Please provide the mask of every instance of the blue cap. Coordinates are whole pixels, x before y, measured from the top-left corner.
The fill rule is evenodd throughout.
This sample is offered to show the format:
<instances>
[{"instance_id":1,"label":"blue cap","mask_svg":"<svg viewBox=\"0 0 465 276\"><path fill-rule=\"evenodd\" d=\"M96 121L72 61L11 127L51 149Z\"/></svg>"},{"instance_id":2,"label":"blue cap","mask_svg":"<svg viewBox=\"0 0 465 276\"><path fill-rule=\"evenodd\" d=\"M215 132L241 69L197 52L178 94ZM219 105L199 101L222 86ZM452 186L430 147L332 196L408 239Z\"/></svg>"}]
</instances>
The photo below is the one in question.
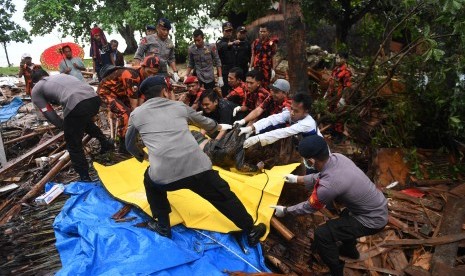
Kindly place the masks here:
<instances>
[{"instance_id":1,"label":"blue cap","mask_svg":"<svg viewBox=\"0 0 465 276\"><path fill-rule=\"evenodd\" d=\"M300 143L299 142L298 150L300 155L305 158L312 158L317 157L324 154L326 155L329 153L328 146L324 138L316 134L314 135L308 136L302 139Z\"/></svg>"},{"instance_id":2,"label":"blue cap","mask_svg":"<svg viewBox=\"0 0 465 276\"><path fill-rule=\"evenodd\" d=\"M166 85L167 87L167 84L164 77L160 75L155 75L157 76L152 76L145 79L141 84L139 90L140 93L145 94L146 91L150 88L157 85Z\"/></svg>"},{"instance_id":3,"label":"blue cap","mask_svg":"<svg viewBox=\"0 0 465 276\"><path fill-rule=\"evenodd\" d=\"M146 25L146 30L156 30L156 27L153 25Z\"/></svg>"},{"instance_id":4,"label":"blue cap","mask_svg":"<svg viewBox=\"0 0 465 276\"><path fill-rule=\"evenodd\" d=\"M171 28L171 23L168 19L164 18L160 18L158 21L158 25L159 25L168 29L169 31Z\"/></svg>"}]
</instances>

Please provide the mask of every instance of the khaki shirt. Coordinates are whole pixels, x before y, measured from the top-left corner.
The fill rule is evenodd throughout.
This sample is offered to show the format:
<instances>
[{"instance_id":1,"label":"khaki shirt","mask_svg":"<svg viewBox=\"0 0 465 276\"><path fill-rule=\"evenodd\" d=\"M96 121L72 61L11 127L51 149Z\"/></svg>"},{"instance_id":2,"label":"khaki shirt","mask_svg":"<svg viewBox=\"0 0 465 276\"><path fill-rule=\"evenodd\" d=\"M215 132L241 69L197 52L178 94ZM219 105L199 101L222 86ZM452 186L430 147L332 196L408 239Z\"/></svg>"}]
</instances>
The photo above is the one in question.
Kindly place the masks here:
<instances>
[{"instance_id":1,"label":"khaki shirt","mask_svg":"<svg viewBox=\"0 0 465 276\"><path fill-rule=\"evenodd\" d=\"M190 46L188 50L188 54L189 58L188 67L195 69L196 74L199 80L205 83L210 83L215 81L214 67L221 67L221 63L216 46L216 44L205 44L203 48L198 48L195 44Z\"/></svg>"},{"instance_id":2,"label":"khaki shirt","mask_svg":"<svg viewBox=\"0 0 465 276\"><path fill-rule=\"evenodd\" d=\"M175 61L174 45L172 41L168 38L164 41L159 38L156 33L145 37L141 39L140 43L133 59L143 60L147 56L153 55L159 58L160 62L159 71L161 73L167 73L167 65Z\"/></svg>"}]
</instances>

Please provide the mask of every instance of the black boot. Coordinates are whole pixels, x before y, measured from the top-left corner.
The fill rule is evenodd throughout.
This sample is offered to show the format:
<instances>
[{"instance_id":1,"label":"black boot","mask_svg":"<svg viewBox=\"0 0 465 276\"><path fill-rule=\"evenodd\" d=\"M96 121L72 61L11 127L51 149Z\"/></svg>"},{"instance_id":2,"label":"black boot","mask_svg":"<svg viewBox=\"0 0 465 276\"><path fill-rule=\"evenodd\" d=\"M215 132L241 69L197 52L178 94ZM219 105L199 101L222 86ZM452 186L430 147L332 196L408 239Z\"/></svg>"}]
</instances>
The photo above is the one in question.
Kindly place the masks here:
<instances>
[{"instance_id":1,"label":"black boot","mask_svg":"<svg viewBox=\"0 0 465 276\"><path fill-rule=\"evenodd\" d=\"M253 227L252 229L247 235L247 239L249 246L253 247L254 246L258 244L260 240L260 238L264 236L266 232L266 228L265 224L261 223Z\"/></svg>"},{"instance_id":2,"label":"black boot","mask_svg":"<svg viewBox=\"0 0 465 276\"><path fill-rule=\"evenodd\" d=\"M355 245L356 243L354 244L348 244L350 245L343 244L339 249L339 254L346 257L357 260L358 259L360 258L360 254Z\"/></svg>"},{"instance_id":3,"label":"black boot","mask_svg":"<svg viewBox=\"0 0 465 276\"><path fill-rule=\"evenodd\" d=\"M80 181L83 182L93 182L93 181L90 177L88 173L88 172L86 173L81 173L80 176Z\"/></svg>"},{"instance_id":4,"label":"black boot","mask_svg":"<svg viewBox=\"0 0 465 276\"><path fill-rule=\"evenodd\" d=\"M147 224L147 225L149 229L155 232L156 232L160 235L166 237L170 239L172 238L170 226L167 226L159 224L157 221L152 221Z\"/></svg>"},{"instance_id":5,"label":"black boot","mask_svg":"<svg viewBox=\"0 0 465 276\"><path fill-rule=\"evenodd\" d=\"M121 138L120 137L119 142L118 152L122 154L129 154L129 153L126 148L125 143L125 138Z\"/></svg>"},{"instance_id":6,"label":"black boot","mask_svg":"<svg viewBox=\"0 0 465 276\"><path fill-rule=\"evenodd\" d=\"M100 141L101 148L100 149L100 154L103 154L108 152L109 151L114 150L115 146L114 145L109 139L105 139Z\"/></svg>"}]
</instances>

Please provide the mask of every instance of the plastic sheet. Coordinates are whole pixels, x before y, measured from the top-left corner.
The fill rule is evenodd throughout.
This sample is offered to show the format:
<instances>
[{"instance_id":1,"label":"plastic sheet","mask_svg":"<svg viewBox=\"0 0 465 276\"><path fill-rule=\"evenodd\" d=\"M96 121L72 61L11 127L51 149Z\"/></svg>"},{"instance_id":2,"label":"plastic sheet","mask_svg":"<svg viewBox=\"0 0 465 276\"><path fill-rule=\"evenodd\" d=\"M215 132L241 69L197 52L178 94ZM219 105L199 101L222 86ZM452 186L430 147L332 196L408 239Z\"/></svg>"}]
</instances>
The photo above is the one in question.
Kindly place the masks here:
<instances>
[{"instance_id":1,"label":"plastic sheet","mask_svg":"<svg viewBox=\"0 0 465 276\"><path fill-rule=\"evenodd\" d=\"M135 224L149 220L145 214L137 210L129 212L126 217L134 217L134 221L117 223L110 217L123 207L122 203L112 198L100 183L87 183L77 182L66 186L65 193L72 195L55 220L54 227L57 241L56 246L60 254L63 267L56 275L226 275L225 271L264 272L269 271L264 264L260 246L252 248L246 246L248 253L244 254L231 235L212 232L189 229L181 225L173 227L173 240L167 239L145 228L136 228Z\"/></svg>"},{"instance_id":2,"label":"plastic sheet","mask_svg":"<svg viewBox=\"0 0 465 276\"><path fill-rule=\"evenodd\" d=\"M9 120L9 119L17 114L19 109L23 104L23 101L18 97L14 97L12 101L8 104L3 106L0 110L0 123L2 123Z\"/></svg>"}]
</instances>

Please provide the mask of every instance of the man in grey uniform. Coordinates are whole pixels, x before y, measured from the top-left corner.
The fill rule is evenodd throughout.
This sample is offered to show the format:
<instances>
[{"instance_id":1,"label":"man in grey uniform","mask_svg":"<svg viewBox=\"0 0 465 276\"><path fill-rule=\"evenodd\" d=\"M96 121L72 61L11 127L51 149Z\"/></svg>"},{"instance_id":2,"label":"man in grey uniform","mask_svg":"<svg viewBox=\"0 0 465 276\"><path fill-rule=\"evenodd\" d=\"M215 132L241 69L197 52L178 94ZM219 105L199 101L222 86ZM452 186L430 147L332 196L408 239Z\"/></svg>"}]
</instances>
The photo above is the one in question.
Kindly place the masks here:
<instances>
[{"instance_id":1,"label":"man in grey uniform","mask_svg":"<svg viewBox=\"0 0 465 276\"><path fill-rule=\"evenodd\" d=\"M125 141L127 150L137 159L141 162L148 157L150 165L144 175L144 184L148 201L153 215L158 220L149 223L149 227L161 235L170 238L171 234L169 215L171 208L167 196L167 192L182 189L189 189L208 201L239 228L246 232L249 245L253 246L257 244L266 231L266 226L262 223L254 226L252 218L238 198L231 190L227 182L220 177L218 172L212 169L212 164L209 158L200 148L188 128L188 120L211 133L222 129L231 128L231 125L217 124L214 120L204 117L180 101L174 101L174 95L168 91L165 79L161 76L148 77L141 85L140 91L145 97L146 101L131 113ZM135 145L138 132L148 150L148 155L140 148Z\"/></svg>"},{"instance_id":2,"label":"man in grey uniform","mask_svg":"<svg viewBox=\"0 0 465 276\"><path fill-rule=\"evenodd\" d=\"M165 18L158 19L157 28L157 33L155 34L149 33L146 37L142 38L139 45L134 57L135 65L139 65L142 60L147 56L154 55L159 58L160 62L159 70L159 74L166 75L168 74L167 67L169 65L173 71L173 77L174 81L178 82L179 80L178 70L177 69L175 59L174 44L168 36L171 28L171 24L169 20Z\"/></svg>"},{"instance_id":3,"label":"man in grey uniform","mask_svg":"<svg viewBox=\"0 0 465 276\"><path fill-rule=\"evenodd\" d=\"M79 80L73 76L62 74L50 76L43 69L33 71L32 80L35 85L32 91L32 101L49 121L57 127L63 129L67 148L75 171L80 175L81 181L91 181L87 161L83 150L82 141L85 132L100 141L101 147L101 154L114 148L113 144L109 142L102 132L93 121L93 117L98 113L101 101L99 97L91 86L84 82ZM57 115L50 103L55 103L60 104L63 108L63 119Z\"/></svg>"},{"instance_id":4,"label":"man in grey uniform","mask_svg":"<svg viewBox=\"0 0 465 276\"><path fill-rule=\"evenodd\" d=\"M189 47L188 52L189 61L188 63L186 75L189 77L194 69L197 77L205 89L213 89L215 85L215 80L214 67L217 67L218 86L223 88L224 82L222 75L222 64L217 51L216 44L210 44L204 42L204 33L199 29L197 29L193 32L194 44Z\"/></svg>"},{"instance_id":5,"label":"man in grey uniform","mask_svg":"<svg viewBox=\"0 0 465 276\"><path fill-rule=\"evenodd\" d=\"M388 222L388 214L387 201L383 194L363 172L348 158L341 154L335 153L329 154L327 143L321 136L314 135L304 138L300 143L298 149L301 156L309 160L320 173L303 176L289 175L284 176L287 182L304 184L308 189L314 188L309 200L290 207L278 206L271 206L275 211L276 216L281 217L287 214L296 215L311 214L331 204L334 200L346 207L338 218L330 220L315 229L313 247L330 269L331 275L336 276L343 275L344 262L339 260L339 254L350 258L358 259L360 255L356 247L356 239L363 236L372 235L381 231ZM342 242L342 245L338 248L337 242Z\"/></svg>"}]
</instances>

